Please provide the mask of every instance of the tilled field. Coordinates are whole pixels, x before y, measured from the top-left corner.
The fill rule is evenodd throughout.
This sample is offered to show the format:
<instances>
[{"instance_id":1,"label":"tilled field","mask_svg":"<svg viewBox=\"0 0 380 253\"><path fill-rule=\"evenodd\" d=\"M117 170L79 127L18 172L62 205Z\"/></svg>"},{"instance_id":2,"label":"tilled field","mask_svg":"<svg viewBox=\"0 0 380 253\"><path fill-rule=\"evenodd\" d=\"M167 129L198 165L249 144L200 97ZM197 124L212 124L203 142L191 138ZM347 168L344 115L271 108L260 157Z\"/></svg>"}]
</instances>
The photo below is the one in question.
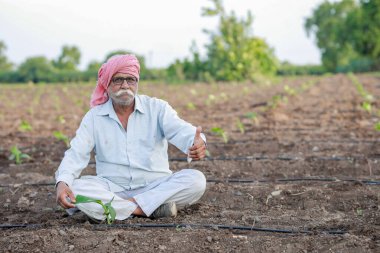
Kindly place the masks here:
<instances>
[{"instance_id":1,"label":"tilled field","mask_svg":"<svg viewBox=\"0 0 380 253\"><path fill-rule=\"evenodd\" d=\"M171 146L169 152L172 171L190 167L201 170L208 179L207 191L199 203L181 211L175 219L161 219L155 220L136 218L115 222L116 225L92 224L81 212L69 218L55 203L54 174L66 149L65 142L55 139L53 132L58 131L72 138L87 108L93 86L60 85L0 87L0 198L2 206L0 248L5 252L60 252L64 251L83 252L262 252L378 252L380 248L380 195L380 132L373 127L380 119L380 78L373 75L361 75L356 77L374 98L370 113L361 107L363 99L347 75L280 80L277 84L196 84L180 86L140 84L140 93L162 98L168 101L182 117L195 125L201 125L208 139L209 156L203 161L187 164L185 156ZM8 159L10 147L15 146L32 157L18 165ZM82 174L94 174L95 164L91 162ZM30 124L31 130L20 129L22 122ZM218 128L225 136L218 135L212 128Z\"/></svg>"}]
</instances>

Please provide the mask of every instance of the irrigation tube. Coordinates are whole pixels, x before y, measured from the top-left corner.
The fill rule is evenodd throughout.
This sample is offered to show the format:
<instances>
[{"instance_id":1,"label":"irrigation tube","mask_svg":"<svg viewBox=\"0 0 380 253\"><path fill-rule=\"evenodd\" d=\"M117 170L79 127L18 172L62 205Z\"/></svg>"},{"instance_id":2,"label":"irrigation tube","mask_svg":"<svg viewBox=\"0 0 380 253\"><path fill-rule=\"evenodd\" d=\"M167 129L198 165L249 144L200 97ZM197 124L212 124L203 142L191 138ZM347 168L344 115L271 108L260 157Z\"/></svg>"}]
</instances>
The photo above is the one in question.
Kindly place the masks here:
<instances>
[{"instance_id":1,"label":"irrigation tube","mask_svg":"<svg viewBox=\"0 0 380 253\"><path fill-rule=\"evenodd\" d=\"M290 156L279 156L275 157L263 156L245 156L229 157L225 156L215 157L207 157L202 160L203 161L238 161L261 160L272 160L295 161L301 160L326 161L343 161L364 160L368 159L373 160L378 160L379 157L380 159L380 154L376 154L376 155L366 157L364 156L333 156L329 157L313 156L304 157ZM170 158L169 161L186 162L187 162L187 158Z\"/></svg>"},{"instance_id":2,"label":"irrigation tube","mask_svg":"<svg viewBox=\"0 0 380 253\"><path fill-rule=\"evenodd\" d=\"M126 228L177 228L202 229L202 228L219 230L218 229L240 230L251 231L264 232L275 233L298 234L308 234L310 235L319 234L342 235L347 233L347 231L335 230L297 230L281 229L261 228L263 227L245 226L224 225L216 224L199 224L173 223L165 224L137 223L131 224L115 224L111 225L101 224L94 224L91 226L95 229ZM44 224L0 224L0 229L7 229L22 228L35 229L49 227L53 227L52 225ZM71 227L80 227L82 226L76 225L71 225ZM70 225L61 225L66 227L70 227Z\"/></svg>"},{"instance_id":3,"label":"irrigation tube","mask_svg":"<svg viewBox=\"0 0 380 253\"><path fill-rule=\"evenodd\" d=\"M364 184L373 185L380 185L380 181L371 180L365 179L356 179L350 178L346 179L328 178L284 178L282 179L258 179L260 180L251 179L207 179L207 182L220 183L265 183L286 182L301 182L306 181L313 182L311 181L322 182L356 182Z\"/></svg>"},{"instance_id":4,"label":"irrigation tube","mask_svg":"<svg viewBox=\"0 0 380 253\"><path fill-rule=\"evenodd\" d=\"M380 185L380 181L368 179L346 178L345 179L333 178L326 178L308 177L300 178L290 178L268 179L241 179L237 178L223 179L207 179L207 183L235 183L239 184L250 183L262 183L295 182L351 182L356 182L369 185ZM54 186L56 183L25 183L23 184L16 184L0 185L0 187L31 186Z\"/></svg>"},{"instance_id":5,"label":"irrigation tube","mask_svg":"<svg viewBox=\"0 0 380 253\"><path fill-rule=\"evenodd\" d=\"M376 140L319 140L301 141L291 142L291 144L314 144L318 143L329 144L333 144L337 143L340 144L344 143L349 144L375 144L380 142L380 138ZM251 140L229 140L228 143L222 142L213 141L207 142L208 146L212 145L216 146L221 145L219 146L224 146L238 144L248 144L271 142L275 142L277 143L278 141L274 139L259 139L255 140L249 139Z\"/></svg>"}]
</instances>

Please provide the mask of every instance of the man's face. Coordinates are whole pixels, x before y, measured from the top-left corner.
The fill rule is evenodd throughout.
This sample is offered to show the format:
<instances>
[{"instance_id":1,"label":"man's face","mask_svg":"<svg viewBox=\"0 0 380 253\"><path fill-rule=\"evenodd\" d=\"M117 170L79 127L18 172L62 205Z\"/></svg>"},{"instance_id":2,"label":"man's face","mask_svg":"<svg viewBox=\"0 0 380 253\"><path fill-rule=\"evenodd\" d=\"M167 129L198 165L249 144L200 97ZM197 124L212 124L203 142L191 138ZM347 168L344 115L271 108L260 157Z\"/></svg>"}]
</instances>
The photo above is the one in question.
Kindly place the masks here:
<instances>
[{"instance_id":1,"label":"man's face","mask_svg":"<svg viewBox=\"0 0 380 253\"><path fill-rule=\"evenodd\" d=\"M117 73L112 77L111 82L107 90L109 96L115 104L127 106L132 104L134 100L135 95L137 94L138 86L138 82L136 78L131 75L121 73Z\"/></svg>"}]
</instances>

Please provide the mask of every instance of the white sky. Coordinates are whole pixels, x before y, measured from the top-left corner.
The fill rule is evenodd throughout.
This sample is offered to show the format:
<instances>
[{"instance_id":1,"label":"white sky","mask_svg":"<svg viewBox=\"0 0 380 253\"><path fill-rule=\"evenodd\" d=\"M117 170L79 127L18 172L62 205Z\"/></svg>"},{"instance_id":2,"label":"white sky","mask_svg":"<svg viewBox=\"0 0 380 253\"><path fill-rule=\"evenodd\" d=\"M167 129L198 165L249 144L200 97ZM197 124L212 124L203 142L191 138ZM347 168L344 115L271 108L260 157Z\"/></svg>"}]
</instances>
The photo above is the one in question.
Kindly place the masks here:
<instances>
[{"instance_id":1,"label":"white sky","mask_svg":"<svg viewBox=\"0 0 380 253\"><path fill-rule=\"evenodd\" d=\"M201 17L201 7L212 6L211 2L206 0L123 0L110 0L106 1L94 0L0 0L0 40L5 42L7 49L5 53L11 62L19 64L29 57L43 55L50 59L57 58L65 44L78 46L82 54L80 66L83 70L92 59L102 61L107 53L114 50L121 49L131 51L146 57L148 67L166 67L176 59L181 59L190 55L190 48L192 40L196 42L200 51L204 53L204 45L209 42L209 36L201 31L203 29L216 30L218 18ZM287 60L295 64L320 63L320 54L312 39L307 38L303 25L305 19L322 0L224 0L224 6L228 13L233 9L239 17L246 17L247 10L251 10L254 17L253 27L253 35L264 38L275 51L276 56L281 60Z\"/></svg>"}]
</instances>

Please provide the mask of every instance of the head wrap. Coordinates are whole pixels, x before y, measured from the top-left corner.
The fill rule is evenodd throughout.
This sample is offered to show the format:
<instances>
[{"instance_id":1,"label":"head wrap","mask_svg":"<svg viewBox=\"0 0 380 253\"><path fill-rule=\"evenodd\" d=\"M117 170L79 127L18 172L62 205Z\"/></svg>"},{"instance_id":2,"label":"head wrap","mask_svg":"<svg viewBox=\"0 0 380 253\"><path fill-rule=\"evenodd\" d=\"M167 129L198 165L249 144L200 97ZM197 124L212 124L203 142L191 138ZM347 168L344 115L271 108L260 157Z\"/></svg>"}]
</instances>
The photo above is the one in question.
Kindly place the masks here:
<instances>
[{"instance_id":1,"label":"head wrap","mask_svg":"<svg viewBox=\"0 0 380 253\"><path fill-rule=\"evenodd\" d=\"M105 63L101 67L98 72L98 78L97 85L95 89L92 94L90 104L91 107L105 103L108 99L107 89L110 83L113 76L117 73L129 74L133 76L139 80L140 66L139 62L135 55L128 54L124 55L116 55L112 57Z\"/></svg>"}]
</instances>

